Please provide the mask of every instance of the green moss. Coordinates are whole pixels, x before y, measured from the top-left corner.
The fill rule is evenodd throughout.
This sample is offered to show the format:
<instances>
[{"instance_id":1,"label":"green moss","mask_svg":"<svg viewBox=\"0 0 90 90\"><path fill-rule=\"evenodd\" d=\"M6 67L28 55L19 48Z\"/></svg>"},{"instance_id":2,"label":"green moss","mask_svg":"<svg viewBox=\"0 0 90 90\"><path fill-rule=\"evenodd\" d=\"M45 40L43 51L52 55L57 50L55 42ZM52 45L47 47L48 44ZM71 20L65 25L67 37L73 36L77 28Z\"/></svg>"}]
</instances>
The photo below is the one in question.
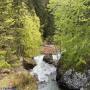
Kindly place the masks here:
<instances>
[{"instance_id":1,"label":"green moss","mask_svg":"<svg viewBox=\"0 0 90 90\"><path fill-rule=\"evenodd\" d=\"M11 68L10 64L9 64L4 60L0 60L0 69L9 68Z\"/></svg>"},{"instance_id":2,"label":"green moss","mask_svg":"<svg viewBox=\"0 0 90 90\"><path fill-rule=\"evenodd\" d=\"M0 60L5 59L6 51L2 50L0 50Z\"/></svg>"},{"instance_id":3,"label":"green moss","mask_svg":"<svg viewBox=\"0 0 90 90\"><path fill-rule=\"evenodd\" d=\"M6 53L6 51L1 50L0 53L0 55L5 55Z\"/></svg>"},{"instance_id":4,"label":"green moss","mask_svg":"<svg viewBox=\"0 0 90 90\"><path fill-rule=\"evenodd\" d=\"M77 71L84 71L86 68L86 61L81 59L80 59L78 63L77 63L75 68L76 68Z\"/></svg>"}]
</instances>

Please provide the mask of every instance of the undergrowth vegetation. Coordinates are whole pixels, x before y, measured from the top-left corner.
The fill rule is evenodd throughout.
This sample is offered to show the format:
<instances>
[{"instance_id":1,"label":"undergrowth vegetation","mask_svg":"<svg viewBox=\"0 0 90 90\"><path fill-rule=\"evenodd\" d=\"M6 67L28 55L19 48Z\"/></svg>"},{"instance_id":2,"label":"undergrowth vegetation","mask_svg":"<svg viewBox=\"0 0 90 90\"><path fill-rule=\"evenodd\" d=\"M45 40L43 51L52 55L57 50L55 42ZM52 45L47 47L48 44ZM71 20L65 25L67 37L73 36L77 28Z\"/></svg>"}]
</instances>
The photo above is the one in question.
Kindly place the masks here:
<instances>
[{"instance_id":1,"label":"undergrowth vegetation","mask_svg":"<svg viewBox=\"0 0 90 90\"><path fill-rule=\"evenodd\" d=\"M9 88L13 87L17 89L18 90L37 90L37 86L36 79L31 75L29 75L31 74L25 71L24 71L22 72L21 72L10 74L5 77L1 80L0 81L0 88Z\"/></svg>"}]
</instances>

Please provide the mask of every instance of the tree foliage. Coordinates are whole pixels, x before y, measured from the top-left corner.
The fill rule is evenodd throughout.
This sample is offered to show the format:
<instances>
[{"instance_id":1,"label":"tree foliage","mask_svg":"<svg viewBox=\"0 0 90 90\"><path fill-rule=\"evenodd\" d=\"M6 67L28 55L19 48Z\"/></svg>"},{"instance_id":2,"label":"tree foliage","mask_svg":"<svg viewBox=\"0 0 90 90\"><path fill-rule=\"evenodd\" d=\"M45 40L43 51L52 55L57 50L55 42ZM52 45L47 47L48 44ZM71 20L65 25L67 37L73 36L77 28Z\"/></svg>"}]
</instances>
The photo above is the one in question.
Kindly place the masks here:
<instances>
[{"instance_id":1,"label":"tree foliage","mask_svg":"<svg viewBox=\"0 0 90 90\"><path fill-rule=\"evenodd\" d=\"M53 19L54 21L53 16L49 11L47 7L47 5L49 1L50 0L32 0L33 4L34 7L37 15L39 16L40 20L40 26L41 24L40 31L42 32L42 36L44 40L46 40L50 42L51 41L53 41L53 38L52 38L54 34L55 29L54 24L54 23Z\"/></svg>"},{"instance_id":2,"label":"tree foliage","mask_svg":"<svg viewBox=\"0 0 90 90\"><path fill-rule=\"evenodd\" d=\"M16 44L19 55L27 56L31 57L37 53L37 49L40 47L41 41L41 35L39 31L40 29L40 23L39 19L36 15L34 10L32 6L32 10L30 11L29 12L28 7L26 3L25 2L21 2L21 4L18 2L20 5L14 4L15 5L14 8L14 12L15 10L14 15L15 21L14 25L16 30L16 36L15 34L16 38ZM17 11L18 9L18 13ZM16 17L18 18L15 18ZM32 53L33 52L35 53Z\"/></svg>"},{"instance_id":3,"label":"tree foliage","mask_svg":"<svg viewBox=\"0 0 90 90\"><path fill-rule=\"evenodd\" d=\"M63 51L63 55L62 57L63 61L66 66L67 69L71 67L71 68L76 67L77 67L77 63L82 61L83 62L87 62L87 57L90 57L90 1L88 0L51 0L49 6L48 6L52 12L51 12L54 16L54 20L56 27L57 28L56 33L54 37L55 42L60 46L61 50L62 53ZM80 66L80 63L79 64Z\"/></svg>"},{"instance_id":4,"label":"tree foliage","mask_svg":"<svg viewBox=\"0 0 90 90\"><path fill-rule=\"evenodd\" d=\"M39 49L42 41L41 39L40 26L40 21L36 14L35 10L32 4L29 5L27 4L31 2L29 0L23 1L25 0L0 0L0 51L4 50L5 52L6 50L6 55L4 55L5 59L7 62L11 62L15 61L15 57L17 59L15 56L17 55L19 58L20 56L27 57L32 57L37 54L39 53Z\"/></svg>"}]
</instances>

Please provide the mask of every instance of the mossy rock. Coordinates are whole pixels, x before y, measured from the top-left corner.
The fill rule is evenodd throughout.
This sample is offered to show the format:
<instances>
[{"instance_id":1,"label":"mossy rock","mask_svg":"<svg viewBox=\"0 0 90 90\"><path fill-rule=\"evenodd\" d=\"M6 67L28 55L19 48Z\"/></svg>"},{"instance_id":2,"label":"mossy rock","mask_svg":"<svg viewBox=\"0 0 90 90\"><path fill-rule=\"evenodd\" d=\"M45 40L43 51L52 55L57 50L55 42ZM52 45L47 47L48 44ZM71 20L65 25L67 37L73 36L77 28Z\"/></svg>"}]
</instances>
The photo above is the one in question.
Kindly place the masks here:
<instances>
[{"instance_id":1,"label":"mossy rock","mask_svg":"<svg viewBox=\"0 0 90 90\"><path fill-rule=\"evenodd\" d=\"M32 58L23 58L22 64L25 69L28 70L32 69L36 66L36 62L32 59L34 58L30 59Z\"/></svg>"},{"instance_id":2,"label":"mossy rock","mask_svg":"<svg viewBox=\"0 0 90 90\"><path fill-rule=\"evenodd\" d=\"M32 59L34 58L24 58L25 61L29 64L37 65L36 64L36 62Z\"/></svg>"},{"instance_id":3,"label":"mossy rock","mask_svg":"<svg viewBox=\"0 0 90 90\"><path fill-rule=\"evenodd\" d=\"M85 60L79 60L79 61L76 65L75 69L78 71L83 72L86 68L87 63L86 62Z\"/></svg>"},{"instance_id":4,"label":"mossy rock","mask_svg":"<svg viewBox=\"0 0 90 90\"><path fill-rule=\"evenodd\" d=\"M52 54L48 54L43 57L43 61L44 61L49 64L53 64L53 58Z\"/></svg>"}]
</instances>

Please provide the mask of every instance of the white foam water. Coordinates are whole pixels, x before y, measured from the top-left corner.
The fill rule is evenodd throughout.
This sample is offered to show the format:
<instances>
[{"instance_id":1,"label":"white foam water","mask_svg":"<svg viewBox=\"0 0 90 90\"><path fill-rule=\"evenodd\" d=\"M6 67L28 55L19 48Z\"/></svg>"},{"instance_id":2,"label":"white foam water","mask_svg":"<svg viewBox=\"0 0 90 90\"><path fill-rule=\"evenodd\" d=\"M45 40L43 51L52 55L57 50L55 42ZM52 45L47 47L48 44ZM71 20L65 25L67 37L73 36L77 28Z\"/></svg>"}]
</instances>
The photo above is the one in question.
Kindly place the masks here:
<instances>
[{"instance_id":1,"label":"white foam water","mask_svg":"<svg viewBox=\"0 0 90 90\"><path fill-rule=\"evenodd\" d=\"M43 61L43 59L44 55L42 55L34 57L34 59L37 65L36 65L32 71L33 74L37 76L39 82L48 82L48 76L53 73L56 72L56 67L53 65L47 63ZM56 59L56 63L60 58L60 54L56 54L58 55L53 55L53 60L55 61Z\"/></svg>"},{"instance_id":2,"label":"white foam water","mask_svg":"<svg viewBox=\"0 0 90 90\"><path fill-rule=\"evenodd\" d=\"M33 68L32 73L33 74L37 76L38 80L38 90L61 90L59 89L58 88L58 87L55 80L56 78L56 67L54 66L55 65L49 64L43 61L43 59L44 55L42 55L34 57L34 59L37 65ZM53 60L57 62L58 62L59 58L60 60L61 54L60 53L56 55L53 55Z\"/></svg>"}]
</instances>

